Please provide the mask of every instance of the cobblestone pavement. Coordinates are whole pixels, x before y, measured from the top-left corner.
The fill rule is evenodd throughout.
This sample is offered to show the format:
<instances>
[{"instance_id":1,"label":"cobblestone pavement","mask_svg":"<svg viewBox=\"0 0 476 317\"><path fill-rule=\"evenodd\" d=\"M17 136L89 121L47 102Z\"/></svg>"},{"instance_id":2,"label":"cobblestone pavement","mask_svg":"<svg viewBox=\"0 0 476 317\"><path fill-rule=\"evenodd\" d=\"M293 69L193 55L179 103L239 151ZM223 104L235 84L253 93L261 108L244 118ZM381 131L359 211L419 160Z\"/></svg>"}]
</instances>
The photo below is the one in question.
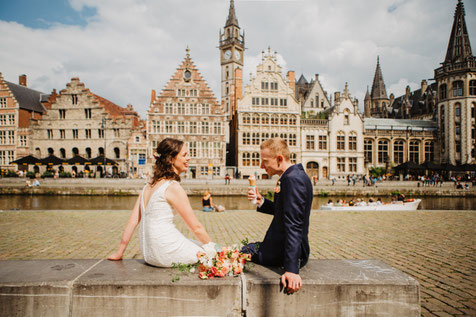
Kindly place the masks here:
<instances>
[{"instance_id":1,"label":"cobblestone pavement","mask_svg":"<svg viewBox=\"0 0 476 317\"><path fill-rule=\"evenodd\" d=\"M476 260L475 245L476 212L432 211L413 212L312 212L310 228L311 257L318 259L379 259L403 271L417 279L421 285L422 316L476 316L475 264ZM0 213L0 260L15 259L73 259L102 258L113 252L118 245L123 227L127 221L129 211L23 211ZM222 214L197 212L199 219L205 226L213 240L226 245L236 243L246 237L251 241L261 240L271 220L271 216L249 211L228 211ZM137 236L135 234L124 257L141 258ZM190 236L183 222L179 219L176 224L181 231Z\"/></svg>"}]
</instances>

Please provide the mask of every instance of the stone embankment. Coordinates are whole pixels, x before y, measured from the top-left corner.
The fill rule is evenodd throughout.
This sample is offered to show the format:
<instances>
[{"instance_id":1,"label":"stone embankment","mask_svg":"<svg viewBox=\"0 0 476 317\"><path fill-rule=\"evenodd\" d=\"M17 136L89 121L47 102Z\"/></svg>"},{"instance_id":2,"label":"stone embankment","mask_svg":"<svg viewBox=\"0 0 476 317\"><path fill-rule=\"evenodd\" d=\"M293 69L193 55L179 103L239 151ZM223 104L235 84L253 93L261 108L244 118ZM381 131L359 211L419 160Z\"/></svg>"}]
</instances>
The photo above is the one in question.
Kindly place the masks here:
<instances>
[{"instance_id":1,"label":"stone embankment","mask_svg":"<svg viewBox=\"0 0 476 317\"><path fill-rule=\"evenodd\" d=\"M26 187L25 179L13 178L2 178L0 182L0 195L27 195L31 194L38 195L88 195L92 196L111 195L121 196L138 195L146 183L145 179L49 179L41 180L41 185L37 187ZM363 186L362 182L348 186L346 182L338 181L333 185L329 180L318 181L314 188L314 195L319 196L390 196L395 193L410 194L414 197L476 197L476 186L469 186L469 190L456 189L452 182L446 182L440 186L423 186L415 181L386 181L380 182L373 186ZM205 189L211 189L215 196L242 196L247 194L248 186L247 180L232 180L231 185L225 185L223 180L185 180L181 182L188 195L201 196ZM257 185L261 192L273 191L277 180L258 180Z\"/></svg>"}]
</instances>

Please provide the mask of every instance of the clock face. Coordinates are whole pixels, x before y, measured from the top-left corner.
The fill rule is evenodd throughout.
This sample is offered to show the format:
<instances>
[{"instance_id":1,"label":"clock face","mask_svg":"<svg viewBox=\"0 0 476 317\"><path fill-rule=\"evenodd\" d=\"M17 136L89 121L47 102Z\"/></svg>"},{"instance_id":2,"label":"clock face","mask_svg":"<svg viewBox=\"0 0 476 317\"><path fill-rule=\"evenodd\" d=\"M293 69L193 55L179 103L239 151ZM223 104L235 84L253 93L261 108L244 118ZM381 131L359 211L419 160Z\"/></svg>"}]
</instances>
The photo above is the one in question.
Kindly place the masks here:
<instances>
[{"instance_id":1,"label":"clock face","mask_svg":"<svg viewBox=\"0 0 476 317\"><path fill-rule=\"evenodd\" d=\"M186 79L190 79L191 77L191 72L187 70L184 72L184 76Z\"/></svg>"},{"instance_id":2,"label":"clock face","mask_svg":"<svg viewBox=\"0 0 476 317\"><path fill-rule=\"evenodd\" d=\"M235 59L238 60L241 58L241 55L239 51L235 51L234 56L235 54Z\"/></svg>"},{"instance_id":3,"label":"clock face","mask_svg":"<svg viewBox=\"0 0 476 317\"><path fill-rule=\"evenodd\" d=\"M226 52L225 50L224 57L227 61L228 60L231 58L232 54L233 53L229 50L227 50Z\"/></svg>"}]
</instances>

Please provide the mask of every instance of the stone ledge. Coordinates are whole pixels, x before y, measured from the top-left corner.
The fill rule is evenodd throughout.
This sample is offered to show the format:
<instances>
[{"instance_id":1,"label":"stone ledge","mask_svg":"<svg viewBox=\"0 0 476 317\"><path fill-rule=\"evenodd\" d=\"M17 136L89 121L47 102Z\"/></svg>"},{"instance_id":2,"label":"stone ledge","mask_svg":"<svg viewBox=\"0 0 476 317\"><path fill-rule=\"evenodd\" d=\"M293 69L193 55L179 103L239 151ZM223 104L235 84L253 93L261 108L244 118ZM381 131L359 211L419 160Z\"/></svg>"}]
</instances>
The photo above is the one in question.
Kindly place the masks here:
<instances>
[{"instance_id":1,"label":"stone ledge","mask_svg":"<svg viewBox=\"0 0 476 317\"><path fill-rule=\"evenodd\" d=\"M312 260L300 271L304 282L302 290L292 296L280 292L279 279L282 272L277 268L268 268L253 264L241 278L228 277L201 281L196 274L181 273L176 269L155 268L147 265L141 260L126 260L118 262L103 260L39 260L35 261L0 261L0 316L127 316L132 314L136 316L167 316L171 315L190 316L278 316L282 315L301 316L420 316L418 281L378 260ZM181 279L172 283L172 277L179 275Z\"/></svg>"}]
</instances>

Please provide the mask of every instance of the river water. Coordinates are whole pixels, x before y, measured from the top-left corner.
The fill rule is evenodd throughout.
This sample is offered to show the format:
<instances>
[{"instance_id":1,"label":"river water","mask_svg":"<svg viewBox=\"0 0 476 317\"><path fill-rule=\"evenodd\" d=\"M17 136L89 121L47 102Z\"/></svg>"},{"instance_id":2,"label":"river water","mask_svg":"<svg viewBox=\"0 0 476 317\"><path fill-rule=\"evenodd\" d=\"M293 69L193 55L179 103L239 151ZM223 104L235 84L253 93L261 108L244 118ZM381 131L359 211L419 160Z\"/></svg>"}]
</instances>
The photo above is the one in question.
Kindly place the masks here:
<instances>
[{"instance_id":1,"label":"river water","mask_svg":"<svg viewBox=\"0 0 476 317\"><path fill-rule=\"evenodd\" d=\"M0 210L117 210L132 209L137 198L134 196L49 196L37 195L0 195ZM476 198L448 197L427 197L422 199L419 209L430 210L476 210ZM213 198L213 202L218 205L222 205L229 210L253 210L253 207L244 196L217 196ZM330 198L335 202L339 199L344 199L349 200L349 197L314 197L313 202L312 209L319 209L321 205L326 204ZM201 210L201 197L195 196L189 197L193 209L197 210ZM390 197L382 197L382 201L386 202L390 202Z\"/></svg>"}]
</instances>

